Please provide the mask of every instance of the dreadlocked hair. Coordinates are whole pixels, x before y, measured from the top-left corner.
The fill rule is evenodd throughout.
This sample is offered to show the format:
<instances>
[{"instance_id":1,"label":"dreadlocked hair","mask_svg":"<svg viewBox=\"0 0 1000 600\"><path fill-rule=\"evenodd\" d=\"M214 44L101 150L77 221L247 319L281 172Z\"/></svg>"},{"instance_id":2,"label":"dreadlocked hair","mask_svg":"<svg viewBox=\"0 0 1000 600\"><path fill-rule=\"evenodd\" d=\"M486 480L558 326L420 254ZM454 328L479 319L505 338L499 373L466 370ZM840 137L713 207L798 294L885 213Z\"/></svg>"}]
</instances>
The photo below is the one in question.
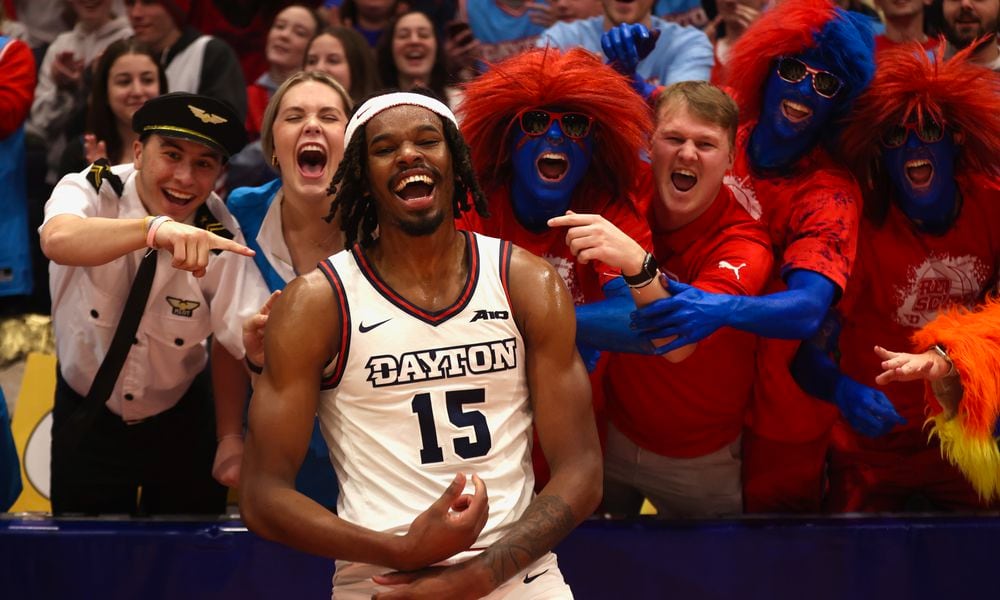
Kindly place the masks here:
<instances>
[{"instance_id":1,"label":"dreadlocked hair","mask_svg":"<svg viewBox=\"0 0 1000 600\"><path fill-rule=\"evenodd\" d=\"M835 122L849 111L855 99L866 87L875 70L874 53L873 21L868 17L839 8L830 0L784 0L755 21L734 46L727 67L728 79L726 83L739 104L741 121L753 121L759 117L765 82L774 69L774 60L782 56L800 55L821 60L843 80L845 85L838 95L838 108L831 122Z\"/></svg>"},{"instance_id":2,"label":"dreadlocked hair","mask_svg":"<svg viewBox=\"0 0 1000 600\"><path fill-rule=\"evenodd\" d=\"M366 125L360 125L347 145L342 159L328 189L328 194L333 195L329 214L324 218L331 223L340 212L341 218L341 228L345 235L345 247L349 248L359 241L363 247L369 247L376 239L375 232L378 226L378 218L366 167ZM489 218L487 200L476 179L468 147L455 125L450 120L442 118L444 138L452 158L452 166L455 177L454 183L453 204L455 218L474 207L478 214L485 218Z\"/></svg>"},{"instance_id":3,"label":"dreadlocked hair","mask_svg":"<svg viewBox=\"0 0 1000 600\"><path fill-rule=\"evenodd\" d=\"M1000 75L969 61L977 46L972 44L946 61L943 56L944 43L932 57L916 43L896 48L888 49L879 55L878 69L870 86L859 98L844 127L842 142L845 155L852 158L851 167L866 193L865 204L867 215L878 223L883 220L888 210L888 191L891 187L884 169L880 168L882 151L880 140L889 128L913 120L920 125L929 118L942 125L946 135L959 135L961 139L956 158L956 170L979 173L995 177L1000 175L1000 156L995 149L1000 148Z\"/></svg>"},{"instance_id":4,"label":"dreadlocked hair","mask_svg":"<svg viewBox=\"0 0 1000 600\"><path fill-rule=\"evenodd\" d=\"M631 187L639 174L639 156L652 132L652 114L644 100L633 91L628 80L586 50L577 48L564 53L557 49L547 48L527 51L497 64L465 86L463 102L458 108L462 130L471 148L476 172L487 191L502 186L512 178L510 132L517 127L516 116L525 109L542 108L580 112L593 118L593 159L580 189L595 186L615 195Z\"/></svg>"}]
</instances>

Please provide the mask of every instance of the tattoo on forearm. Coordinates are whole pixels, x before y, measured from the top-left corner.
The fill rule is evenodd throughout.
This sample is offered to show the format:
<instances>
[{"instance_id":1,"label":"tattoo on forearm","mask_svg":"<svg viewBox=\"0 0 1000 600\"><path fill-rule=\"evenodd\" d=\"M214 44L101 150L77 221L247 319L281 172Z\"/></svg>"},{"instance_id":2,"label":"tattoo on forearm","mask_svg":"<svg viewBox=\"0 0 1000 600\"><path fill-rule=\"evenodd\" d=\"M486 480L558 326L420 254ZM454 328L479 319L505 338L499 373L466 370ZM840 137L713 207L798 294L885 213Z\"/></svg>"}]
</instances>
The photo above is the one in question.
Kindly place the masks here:
<instances>
[{"instance_id":1,"label":"tattoo on forearm","mask_svg":"<svg viewBox=\"0 0 1000 600\"><path fill-rule=\"evenodd\" d=\"M951 376L947 376L931 382L932 391L939 402L947 406L956 406L962 398L964 391L959 375L957 374Z\"/></svg>"},{"instance_id":2,"label":"tattoo on forearm","mask_svg":"<svg viewBox=\"0 0 1000 600\"><path fill-rule=\"evenodd\" d=\"M553 495L537 496L519 520L505 536L486 550L481 556L488 566L494 585L499 585L549 551L575 527L576 521L570 507L561 497Z\"/></svg>"}]
</instances>

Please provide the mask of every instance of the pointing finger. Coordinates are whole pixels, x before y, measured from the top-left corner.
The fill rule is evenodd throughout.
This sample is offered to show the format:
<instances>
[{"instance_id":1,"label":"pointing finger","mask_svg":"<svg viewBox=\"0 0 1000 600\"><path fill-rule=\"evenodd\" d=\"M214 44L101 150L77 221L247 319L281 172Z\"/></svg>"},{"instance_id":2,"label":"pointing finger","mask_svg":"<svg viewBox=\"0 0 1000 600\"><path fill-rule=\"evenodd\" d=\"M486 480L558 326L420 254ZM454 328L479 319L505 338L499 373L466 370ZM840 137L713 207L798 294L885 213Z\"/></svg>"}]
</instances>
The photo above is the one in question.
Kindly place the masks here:
<instances>
[{"instance_id":1,"label":"pointing finger","mask_svg":"<svg viewBox=\"0 0 1000 600\"><path fill-rule=\"evenodd\" d=\"M255 251L246 246L243 245L236 242L213 234L210 247L213 249L232 252L249 257L253 257L255 255Z\"/></svg>"},{"instance_id":2,"label":"pointing finger","mask_svg":"<svg viewBox=\"0 0 1000 600\"><path fill-rule=\"evenodd\" d=\"M259 312L260 314L265 316L269 314L273 306L277 299L281 294L282 290L277 290L272 293Z\"/></svg>"},{"instance_id":3,"label":"pointing finger","mask_svg":"<svg viewBox=\"0 0 1000 600\"><path fill-rule=\"evenodd\" d=\"M547 222L548 227L571 227L590 224L590 223L594 222L594 215L586 214L578 214L568 211L567 214L551 218Z\"/></svg>"}]
</instances>

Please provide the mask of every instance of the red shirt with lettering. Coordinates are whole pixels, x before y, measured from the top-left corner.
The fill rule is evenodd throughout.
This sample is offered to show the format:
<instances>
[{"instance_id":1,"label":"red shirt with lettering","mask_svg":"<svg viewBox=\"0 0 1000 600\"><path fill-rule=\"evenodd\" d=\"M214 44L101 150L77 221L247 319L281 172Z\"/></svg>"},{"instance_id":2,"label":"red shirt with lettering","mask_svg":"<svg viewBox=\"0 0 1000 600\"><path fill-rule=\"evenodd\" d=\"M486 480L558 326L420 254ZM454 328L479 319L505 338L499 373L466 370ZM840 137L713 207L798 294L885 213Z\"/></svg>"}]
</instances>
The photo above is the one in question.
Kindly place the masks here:
<instances>
[{"instance_id":1,"label":"red shirt with lettering","mask_svg":"<svg viewBox=\"0 0 1000 600\"><path fill-rule=\"evenodd\" d=\"M775 267L765 293L787 290L784 280L793 270L808 270L824 276L837 286L839 295L844 289L854 261L861 203L860 190L852 174L819 146L800 159L788 172L776 175L755 172L750 165L748 154L750 135L756 122L742 125L737 134L737 149L732 176L749 198L747 202L759 206L770 233L775 252ZM794 443L814 440L830 429L838 414L836 407L805 394L793 380L788 367L801 341L761 338L757 361L758 378L751 415L751 426L756 433L772 440Z\"/></svg>"},{"instance_id":2,"label":"red shirt with lettering","mask_svg":"<svg viewBox=\"0 0 1000 600\"><path fill-rule=\"evenodd\" d=\"M842 372L856 381L883 392L908 422L882 437L873 440L855 434L846 423L839 423L837 438L859 448L888 450L926 447L924 384L921 380L878 386L873 381L881 371L881 359L872 351L875 345L898 351L910 351L912 335L935 317L940 310L952 305L974 306L981 303L987 293L996 287L1000 265L1000 189L997 181L981 176L957 177L963 205L954 225L943 236L920 233L896 205L891 206L884 224L877 226L867 219L862 222L857 261L841 306L842 329L839 342Z\"/></svg>"}]
</instances>

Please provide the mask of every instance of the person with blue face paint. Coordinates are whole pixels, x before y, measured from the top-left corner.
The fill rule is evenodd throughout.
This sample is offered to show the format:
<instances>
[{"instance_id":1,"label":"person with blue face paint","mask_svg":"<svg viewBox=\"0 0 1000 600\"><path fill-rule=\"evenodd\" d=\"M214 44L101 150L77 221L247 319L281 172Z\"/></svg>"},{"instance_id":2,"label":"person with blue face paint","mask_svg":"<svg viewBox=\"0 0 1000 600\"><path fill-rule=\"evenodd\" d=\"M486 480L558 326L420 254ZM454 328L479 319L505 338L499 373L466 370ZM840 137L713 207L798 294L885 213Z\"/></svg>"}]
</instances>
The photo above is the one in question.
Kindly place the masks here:
<instances>
[{"instance_id":1,"label":"person with blue face paint","mask_svg":"<svg viewBox=\"0 0 1000 600\"><path fill-rule=\"evenodd\" d=\"M570 211L600 214L648 250L652 249L649 227L631 191L639 180L649 181L648 167L639 156L652 130L650 111L622 77L591 54L579 48L564 53L551 49L536 49L500 63L466 87L464 102L459 106L463 133L470 145L473 165L489 199L490 218L468 213L461 215L458 227L511 241L550 262L563 278L577 307L577 341L591 374L595 410L601 423L603 411L602 366L598 366L599 351L652 352L652 344L629 327L629 314L636 308L618 269L598 261L576 262L562 228L548 228L547 221ZM536 453L536 480L545 481L545 473Z\"/></svg>"},{"instance_id":2,"label":"person with blue face paint","mask_svg":"<svg viewBox=\"0 0 1000 600\"><path fill-rule=\"evenodd\" d=\"M468 87L461 110L463 130L472 150L472 160L490 200L491 216L487 219L463 215L462 227L511 240L552 262L565 280L577 305L605 299L605 295L628 297L617 270L602 264L578 264L567 246L561 229L549 229L547 220L571 211L601 214L648 249L651 243L648 227L631 193L638 181L649 181L648 167L638 156L652 130L650 111L616 73L582 50L564 52L538 49L505 61ZM619 333L613 340L603 339L599 327L578 310L581 326L580 340L603 349L650 351L652 346L629 331L627 312L619 315Z\"/></svg>"},{"instance_id":3,"label":"person with blue face paint","mask_svg":"<svg viewBox=\"0 0 1000 600\"><path fill-rule=\"evenodd\" d=\"M521 225L533 232L542 232L548 228L546 221L554 215L560 215L569 209L574 191L587 173L593 156L594 142L590 132L592 117L582 113L563 113L538 109L521 112L519 116L520 127L512 132L511 151L513 174L511 199L515 216Z\"/></svg>"},{"instance_id":4,"label":"person with blue face paint","mask_svg":"<svg viewBox=\"0 0 1000 600\"><path fill-rule=\"evenodd\" d=\"M641 308L634 316L633 325L652 339L676 336L675 341L657 348L660 353L697 342L726 325L762 336L757 362L757 382L748 428L744 433L744 499L747 512L815 512L821 509L824 464L830 430L837 415L837 409L802 392L787 369L800 341L815 334L830 306L842 295L854 259L861 193L851 173L835 159L837 124L873 76L873 32L866 17L836 7L830 0L786 0L768 11L749 28L731 50L728 85L740 106L741 126L737 133L735 161L729 180L752 213L762 214L769 227L776 257L773 277L764 296L754 297L714 294L672 282L669 291L672 296ZM624 61L613 43L605 47L611 61ZM659 90L649 90L649 98L654 101Z\"/></svg>"},{"instance_id":5,"label":"person with blue face paint","mask_svg":"<svg viewBox=\"0 0 1000 600\"><path fill-rule=\"evenodd\" d=\"M923 383L908 381L895 354L881 347L908 348L912 337L941 311L978 304L996 288L1000 267L1000 163L994 150L1000 142L1000 77L969 62L971 48L945 62L941 56L928 57L917 43L885 51L879 58L879 68L869 89L860 97L844 131L844 149L857 160L858 179L865 182L865 218L861 223L856 263L840 307L828 320L840 322L838 335L820 335L801 346L792 369L805 390L840 407L844 418L834 427L831 446L829 510L846 512L904 510L916 495L934 508L969 509L986 508L997 488L980 477L976 490L941 453L950 445L928 440L923 426L927 410ZM934 351L932 380L944 380L951 370L949 351L957 340L952 336ZM955 417L966 422L969 412L957 416L953 403L944 403L948 410L934 418L936 431L951 431ZM980 418L990 438L996 418ZM933 399L930 413L942 413ZM931 350L925 340L917 350Z\"/></svg>"}]
</instances>

